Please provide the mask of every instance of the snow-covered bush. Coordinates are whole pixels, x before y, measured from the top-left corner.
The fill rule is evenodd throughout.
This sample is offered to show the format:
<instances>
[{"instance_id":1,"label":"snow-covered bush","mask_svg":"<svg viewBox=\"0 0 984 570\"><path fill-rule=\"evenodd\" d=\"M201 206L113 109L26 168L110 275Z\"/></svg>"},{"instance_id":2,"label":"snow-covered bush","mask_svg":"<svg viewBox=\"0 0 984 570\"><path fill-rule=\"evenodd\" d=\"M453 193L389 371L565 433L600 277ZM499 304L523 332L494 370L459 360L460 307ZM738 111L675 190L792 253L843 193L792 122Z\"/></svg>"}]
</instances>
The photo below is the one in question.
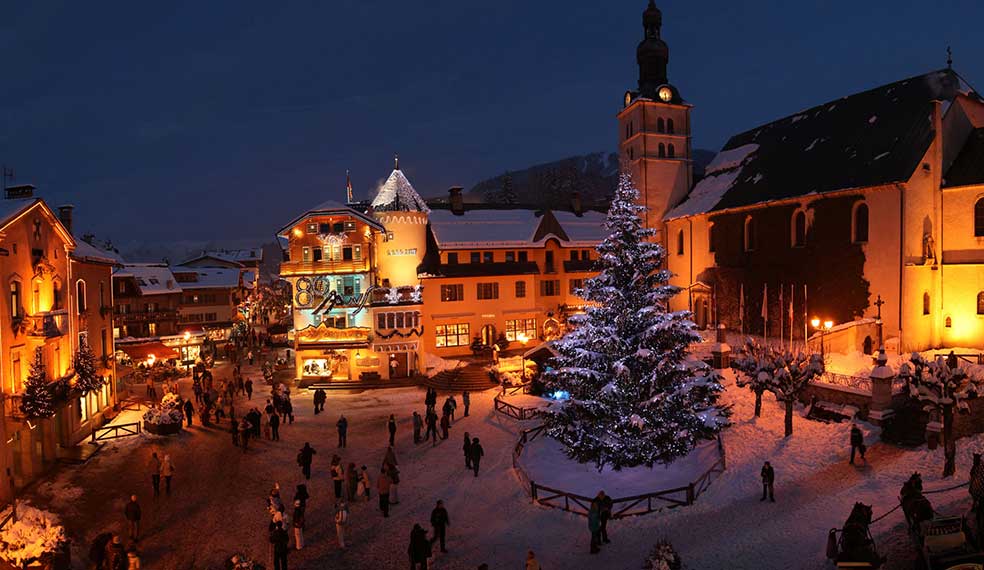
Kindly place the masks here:
<instances>
[{"instance_id":1,"label":"snow-covered bush","mask_svg":"<svg viewBox=\"0 0 984 570\"><path fill-rule=\"evenodd\" d=\"M0 533L0 558L16 566L23 566L41 559L45 556L58 552L67 542L64 528L55 514L32 507L25 503L18 503L17 508L17 522L10 522ZM5 517L10 511L9 506L1 515Z\"/></svg>"},{"instance_id":2,"label":"snow-covered bush","mask_svg":"<svg viewBox=\"0 0 984 570\"><path fill-rule=\"evenodd\" d=\"M670 542L665 539L660 539L656 544L642 566L643 570L681 570L682 566L682 562L680 557Z\"/></svg>"},{"instance_id":3,"label":"snow-covered bush","mask_svg":"<svg viewBox=\"0 0 984 570\"><path fill-rule=\"evenodd\" d=\"M732 367L738 375L736 382L737 386L748 387L755 395L755 415L760 416L762 392L771 391L785 407L785 435L790 436L793 432L793 406L801 394L815 378L824 373L824 362L822 356L818 354L793 353L774 346L763 345L750 340L746 344L735 356L732 362Z\"/></svg>"},{"instance_id":4,"label":"snow-covered bush","mask_svg":"<svg viewBox=\"0 0 984 570\"><path fill-rule=\"evenodd\" d=\"M183 413L181 409L182 401L176 394L171 393L166 393L162 398L161 405L154 405L149 407L142 417L144 421L154 424L181 424L184 418Z\"/></svg>"}]
</instances>

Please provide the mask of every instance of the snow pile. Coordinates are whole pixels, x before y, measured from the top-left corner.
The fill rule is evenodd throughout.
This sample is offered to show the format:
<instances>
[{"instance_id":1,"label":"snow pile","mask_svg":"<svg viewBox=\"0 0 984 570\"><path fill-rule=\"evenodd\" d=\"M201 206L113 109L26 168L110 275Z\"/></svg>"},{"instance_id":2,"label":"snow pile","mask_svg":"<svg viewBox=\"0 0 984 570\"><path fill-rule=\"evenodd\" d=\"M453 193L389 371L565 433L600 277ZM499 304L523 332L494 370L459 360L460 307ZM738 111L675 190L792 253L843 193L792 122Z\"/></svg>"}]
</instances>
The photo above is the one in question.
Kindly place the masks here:
<instances>
[{"instance_id":1,"label":"snow pile","mask_svg":"<svg viewBox=\"0 0 984 570\"><path fill-rule=\"evenodd\" d=\"M523 364L525 359L526 370L526 378L533 378L536 373L537 367L534 361L526 359L521 356L500 358L498 363L490 368L500 379L505 378L507 385L518 385L524 383L523 376Z\"/></svg>"},{"instance_id":2,"label":"snow pile","mask_svg":"<svg viewBox=\"0 0 984 570\"><path fill-rule=\"evenodd\" d=\"M168 393L163 396L160 405L150 406L147 411L143 414L142 419L147 422L153 424L181 424L184 418L181 408L181 401L179 397L172 393Z\"/></svg>"},{"instance_id":3,"label":"snow pile","mask_svg":"<svg viewBox=\"0 0 984 570\"><path fill-rule=\"evenodd\" d=\"M17 522L10 522L0 533L0 558L15 565L19 566L39 560L42 556L58 551L66 542L65 531L57 516L50 512L38 509L23 503L17 506ZM9 507L3 511L2 516L6 517L11 512Z\"/></svg>"},{"instance_id":4,"label":"snow pile","mask_svg":"<svg viewBox=\"0 0 984 570\"><path fill-rule=\"evenodd\" d=\"M424 201L401 171L396 169L379 189L371 204L374 209L384 211L417 211L428 214L430 210Z\"/></svg>"},{"instance_id":5,"label":"snow pile","mask_svg":"<svg viewBox=\"0 0 984 570\"><path fill-rule=\"evenodd\" d=\"M678 554L670 542L665 539L661 539L655 546L643 564L643 570L680 570L682 567L682 562Z\"/></svg>"},{"instance_id":6,"label":"snow pile","mask_svg":"<svg viewBox=\"0 0 984 570\"><path fill-rule=\"evenodd\" d=\"M442 372L448 370L453 370L464 365L463 361L451 359L444 359L436 355L429 353L424 353L424 365L427 377L432 378Z\"/></svg>"},{"instance_id":7,"label":"snow pile","mask_svg":"<svg viewBox=\"0 0 984 570\"><path fill-rule=\"evenodd\" d=\"M671 211L666 217L673 218L694 215L712 210L734 184L743 172L743 166L754 157L759 145L753 143L720 152L707 167L705 177L695 185L685 201Z\"/></svg>"}]
</instances>

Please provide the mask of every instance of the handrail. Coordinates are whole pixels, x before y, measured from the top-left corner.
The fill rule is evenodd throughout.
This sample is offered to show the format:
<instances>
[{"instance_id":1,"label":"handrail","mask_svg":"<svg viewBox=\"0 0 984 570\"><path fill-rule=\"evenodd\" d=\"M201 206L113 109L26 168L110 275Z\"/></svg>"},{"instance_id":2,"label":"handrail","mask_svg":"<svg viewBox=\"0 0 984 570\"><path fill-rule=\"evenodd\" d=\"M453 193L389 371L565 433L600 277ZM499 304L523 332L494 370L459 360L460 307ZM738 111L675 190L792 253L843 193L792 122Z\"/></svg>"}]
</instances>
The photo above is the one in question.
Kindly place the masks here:
<instances>
[{"instance_id":1,"label":"handrail","mask_svg":"<svg viewBox=\"0 0 984 570\"><path fill-rule=\"evenodd\" d=\"M103 441L113 439L137 435L141 432L141 422L130 422L130 423L110 425L94 429L91 435L91 442Z\"/></svg>"}]
</instances>

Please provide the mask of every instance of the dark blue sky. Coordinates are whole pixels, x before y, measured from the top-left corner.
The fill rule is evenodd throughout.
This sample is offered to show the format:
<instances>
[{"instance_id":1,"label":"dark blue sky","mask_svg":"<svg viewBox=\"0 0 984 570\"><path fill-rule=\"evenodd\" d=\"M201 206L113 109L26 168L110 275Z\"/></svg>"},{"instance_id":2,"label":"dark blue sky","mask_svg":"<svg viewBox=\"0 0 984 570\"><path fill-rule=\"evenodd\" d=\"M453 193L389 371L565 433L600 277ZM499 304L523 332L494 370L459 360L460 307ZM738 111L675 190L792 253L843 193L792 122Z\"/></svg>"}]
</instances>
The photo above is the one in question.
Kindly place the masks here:
<instances>
[{"instance_id":1,"label":"dark blue sky","mask_svg":"<svg viewBox=\"0 0 984 570\"><path fill-rule=\"evenodd\" d=\"M52 203L74 202L78 227L121 241L268 237L295 214L325 199L344 199L344 170L350 167L357 195L363 195L390 172L393 152L400 152L402 167L423 196L442 195L451 184L467 186L501 172L578 153L615 150L615 115L623 92L636 82L635 47L642 35L641 16L646 0L597 1L497 0L493 2L334 0L298 2L195 2L8 2L0 19L0 161L15 168L18 182L33 182ZM924 2L889 0L793 2L782 0L749 2L662 0L663 34L671 48L670 77L694 108L694 146L717 150L731 134L830 99L944 66L946 45L953 45L955 68L973 85L984 86L984 48L980 31L984 6L979 0Z\"/></svg>"}]
</instances>

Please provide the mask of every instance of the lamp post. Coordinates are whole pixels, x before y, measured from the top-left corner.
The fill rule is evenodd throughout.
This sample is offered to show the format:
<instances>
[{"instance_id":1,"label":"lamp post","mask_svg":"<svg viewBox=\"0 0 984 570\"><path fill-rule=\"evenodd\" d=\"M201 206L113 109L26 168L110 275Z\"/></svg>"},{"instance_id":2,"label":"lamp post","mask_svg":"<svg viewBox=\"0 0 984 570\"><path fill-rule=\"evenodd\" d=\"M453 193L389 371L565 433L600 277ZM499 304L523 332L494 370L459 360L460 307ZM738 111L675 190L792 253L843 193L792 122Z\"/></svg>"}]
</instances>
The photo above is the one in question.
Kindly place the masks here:
<instances>
[{"instance_id":1,"label":"lamp post","mask_svg":"<svg viewBox=\"0 0 984 570\"><path fill-rule=\"evenodd\" d=\"M189 357L188 359L189 353L188 348L191 335L189 331L184 331L183 338L184 342L182 347L183 351L182 360L184 361L186 368L186 372L190 370L190 366L188 363Z\"/></svg>"},{"instance_id":2,"label":"lamp post","mask_svg":"<svg viewBox=\"0 0 984 570\"><path fill-rule=\"evenodd\" d=\"M526 379L525 356L525 349L521 356L522 381L525 385ZM524 333L519 333L516 337L519 342L525 347L530 338Z\"/></svg>"},{"instance_id":3,"label":"lamp post","mask_svg":"<svg viewBox=\"0 0 984 570\"><path fill-rule=\"evenodd\" d=\"M820 333L821 351L821 356L825 356L824 336L833 326L833 320L824 320L822 323L819 318L815 317L811 321L811 326Z\"/></svg>"}]
</instances>

